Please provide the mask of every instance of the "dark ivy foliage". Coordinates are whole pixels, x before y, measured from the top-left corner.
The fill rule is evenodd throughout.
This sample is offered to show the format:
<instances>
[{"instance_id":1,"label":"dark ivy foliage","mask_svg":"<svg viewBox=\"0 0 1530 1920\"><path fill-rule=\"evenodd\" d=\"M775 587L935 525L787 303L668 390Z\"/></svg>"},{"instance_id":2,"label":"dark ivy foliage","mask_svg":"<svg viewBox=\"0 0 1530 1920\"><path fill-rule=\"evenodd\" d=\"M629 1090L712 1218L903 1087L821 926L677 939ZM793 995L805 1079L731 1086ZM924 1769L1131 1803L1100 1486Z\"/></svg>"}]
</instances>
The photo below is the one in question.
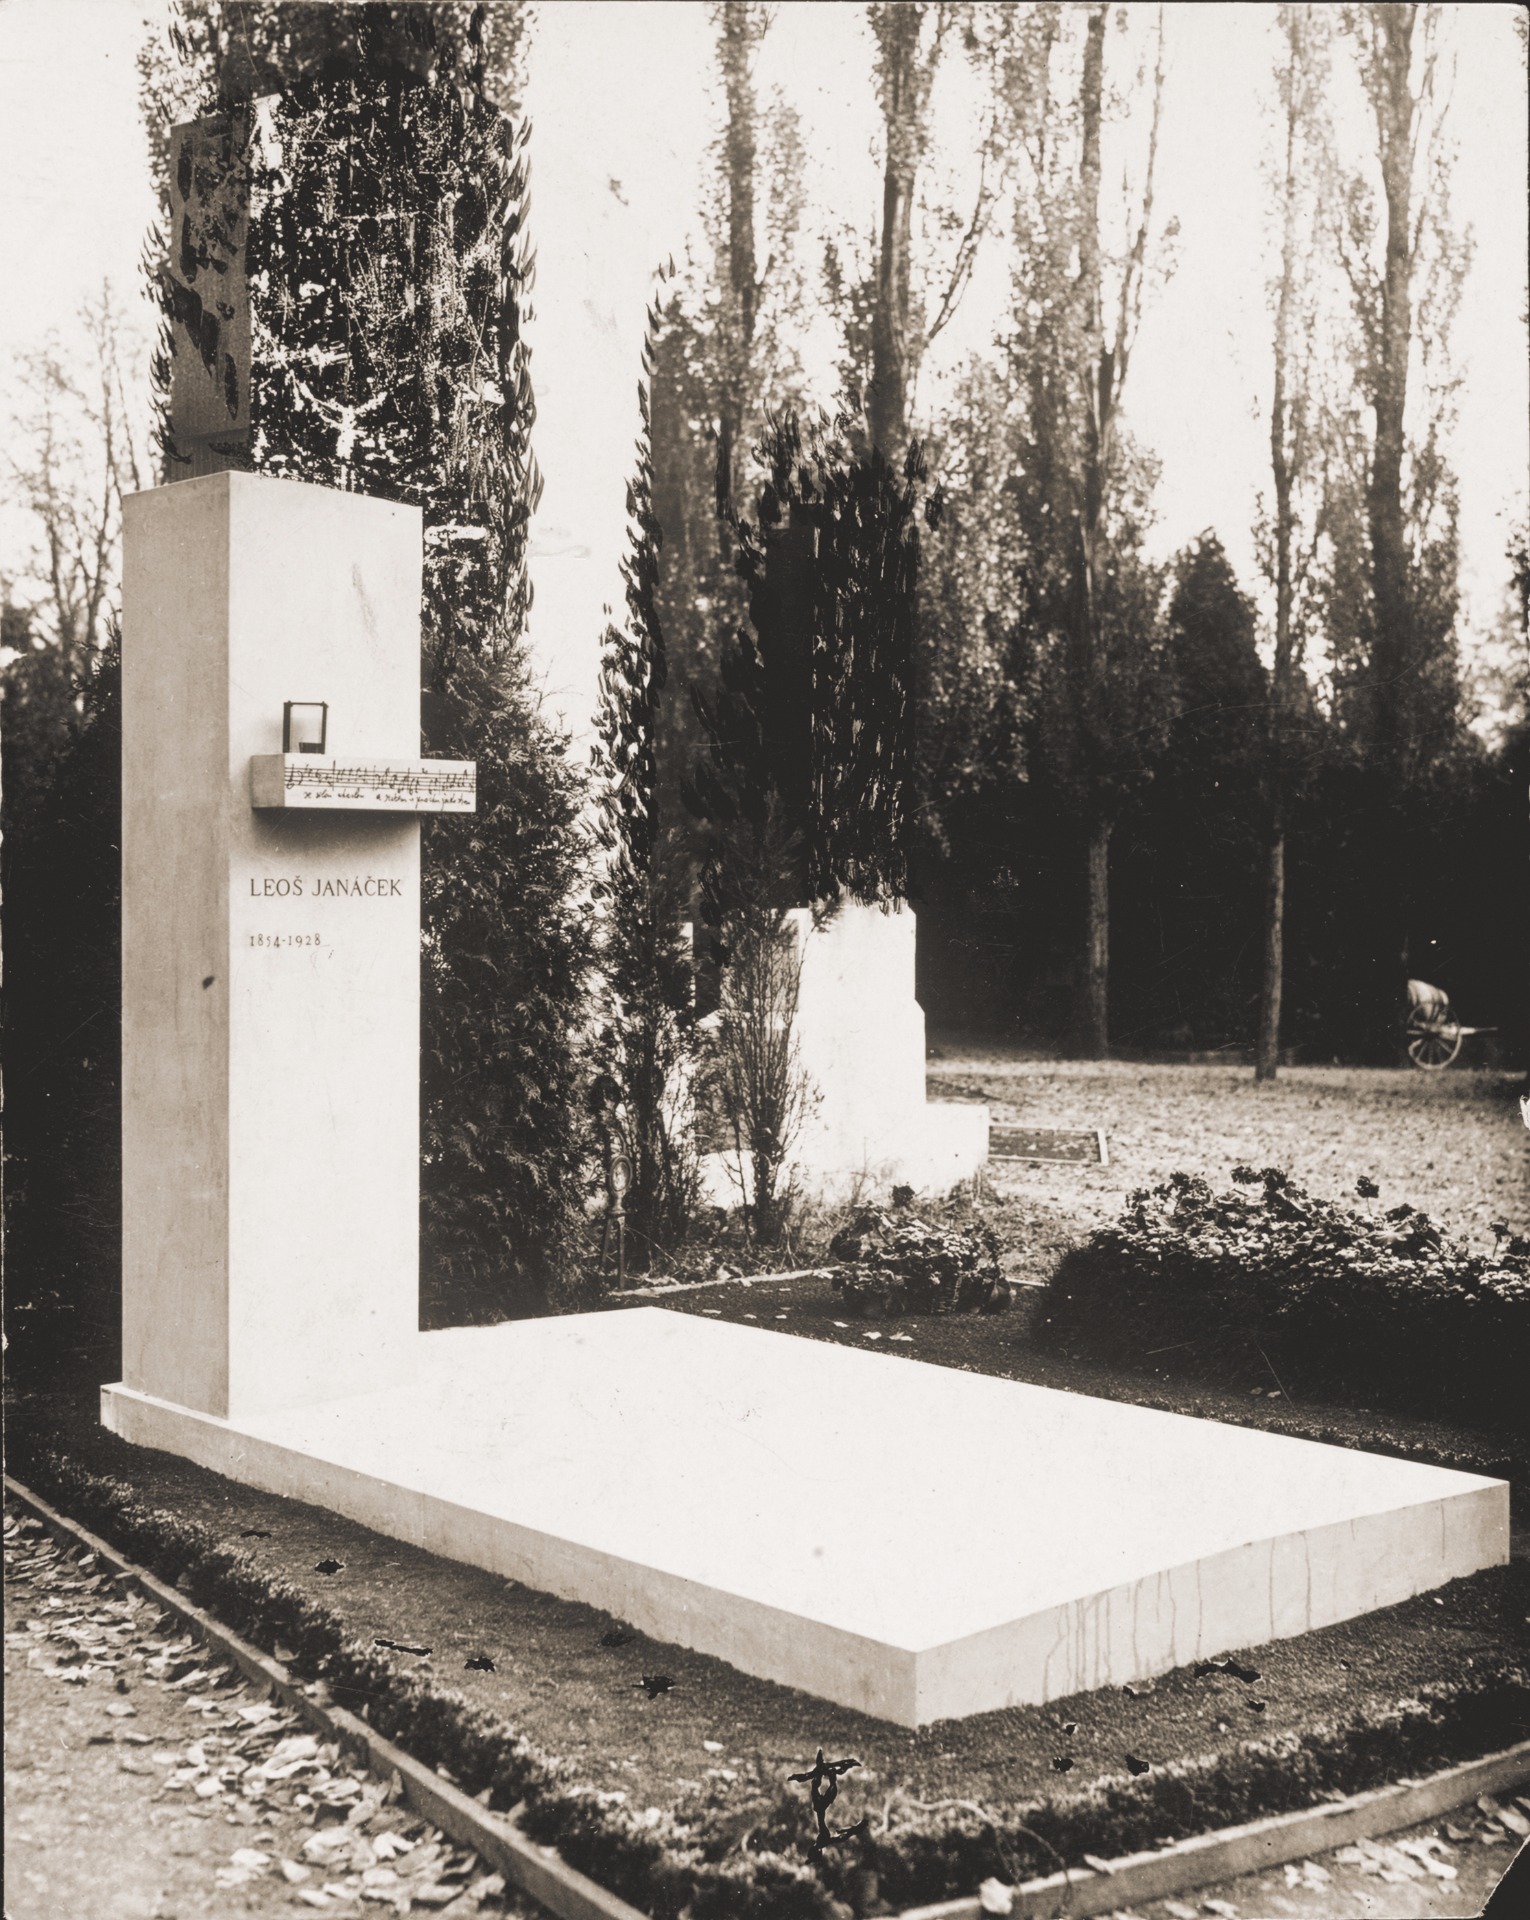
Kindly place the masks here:
<instances>
[{"instance_id":1,"label":"dark ivy foliage","mask_svg":"<svg viewBox=\"0 0 1530 1920\"><path fill-rule=\"evenodd\" d=\"M1522 1434L1528 1429L1524 1381L1530 1377L1530 1241L1501 1229L1493 1254L1472 1253L1447 1241L1427 1216L1407 1205L1367 1213L1308 1194L1278 1170L1238 1168L1233 1191L1216 1193L1202 1180L1182 1173L1133 1196L1122 1218L1064 1257L1052 1281L1042 1332L1049 1340L1121 1359L1174 1349L1185 1364L1196 1355L1222 1366L1241 1357L1286 1388L1343 1393L1403 1411L1452 1416ZM1373 1199L1376 1183L1365 1177L1356 1191Z\"/></svg>"},{"instance_id":2,"label":"dark ivy foliage","mask_svg":"<svg viewBox=\"0 0 1530 1920\"><path fill-rule=\"evenodd\" d=\"M423 1260L428 1318L477 1317L541 1306L566 1267L582 1213L583 1097L577 1040L589 946L587 921L572 905L581 864L580 780L535 709L521 644L526 607L525 532L540 487L529 445L534 408L521 318L532 264L526 233L527 127L517 128L465 77L452 39L462 9L348 8L349 32L286 80L251 151L252 464L260 471L417 505L424 511L423 675L425 751L479 762L477 815L430 820L424 831Z\"/></svg>"},{"instance_id":3,"label":"dark ivy foliage","mask_svg":"<svg viewBox=\"0 0 1530 1920\"><path fill-rule=\"evenodd\" d=\"M725 925L737 876L761 865L728 849L741 835L757 849L772 848L777 905L830 905L845 897L868 902L902 898L906 893L913 742L914 617L924 465L918 444L911 447L900 476L876 453L853 454L839 422L774 418L755 453L767 476L759 497L758 524L739 520L737 566L748 592L751 625L722 653L717 691L695 693L706 746L688 794L714 839L702 876L711 926Z\"/></svg>"},{"instance_id":4,"label":"dark ivy foliage","mask_svg":"<svg viewBox=\"0 0 1530 1920\"><path fill-rule=\"evenodd\" d=\"M657 312L651 316L639 397L643 425L627 501L631 535L623 565L628 621L608 626L604 639L594 769L605 872L593 892L605 909L597 948L603 1000L595 1056L594 1104L606 1151L621 1153L629 1175L625 1203L628 1259L635 1271L644 1272L682 1241L697 1204L698 1168L683 1084L695 1048L692 952L681 931L685 912L681 863L667 851L676 825L663 817L658 767L668 673L666 643L656 603L661 535L654 511L649 391Z\"/></svg>"}]
</instances>

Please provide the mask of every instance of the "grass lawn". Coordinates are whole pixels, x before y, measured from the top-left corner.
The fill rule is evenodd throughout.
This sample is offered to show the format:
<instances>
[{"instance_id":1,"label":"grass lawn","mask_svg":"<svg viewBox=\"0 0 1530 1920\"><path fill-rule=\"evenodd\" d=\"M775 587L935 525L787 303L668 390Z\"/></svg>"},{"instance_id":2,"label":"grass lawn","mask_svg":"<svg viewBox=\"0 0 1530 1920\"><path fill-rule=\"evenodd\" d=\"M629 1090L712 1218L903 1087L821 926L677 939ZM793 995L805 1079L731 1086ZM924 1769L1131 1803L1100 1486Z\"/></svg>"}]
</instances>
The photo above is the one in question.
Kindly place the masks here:
<instances>
[{"instance_id":1,"label":"grass lawn","mask_svg":"<svg viewBox=\"0 0 1530 1920\"><path fill-rule=\"evenodd\" d=\"M1491 1247L1493 1221L1530 1233L1530 1136L1517 1107L1523 1075L1458 1069L1432 1074L1411 1070L1311 1067L1283 1068L1273 1085L1256 1085L1250 1068L1038 1060L1013 1050L948 1043L933 1046L927 1076L932 1099L986 1099L996 1122L1068 1129L1104 1128L1111 1162L1106 1167L1035 1164L991 1169L991 1188L1089 1228L1117 1215L1128 1193L1182 1169L1223 1185L1234 1164L1277 1165L1315 1193L1334 1198L1353 1195L1356 1177L1369 1173L1381 1184L1384 1205L1406 1201L1430 1214L1451 1236L1480 1248Z\"/></svg>"}]
</instances>

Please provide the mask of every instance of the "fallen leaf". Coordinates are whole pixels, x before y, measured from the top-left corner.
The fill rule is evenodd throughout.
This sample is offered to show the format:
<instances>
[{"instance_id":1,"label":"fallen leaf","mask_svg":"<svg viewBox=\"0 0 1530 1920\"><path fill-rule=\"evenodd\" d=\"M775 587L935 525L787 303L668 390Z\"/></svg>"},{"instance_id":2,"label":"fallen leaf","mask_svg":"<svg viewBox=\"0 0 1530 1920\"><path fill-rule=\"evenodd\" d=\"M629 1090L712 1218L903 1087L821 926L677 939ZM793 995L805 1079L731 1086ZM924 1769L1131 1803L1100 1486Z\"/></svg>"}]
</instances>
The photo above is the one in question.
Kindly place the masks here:
<instances>
[{"instance_id":1,"label":"fallen leaf","mask_svg":"<svg viewBox=\"0 0 1530 1920\"><path fill-rule=\"evenodd\" d=\"M348 1851L354 1838L346 1827L331 1827L320 1829L305 1839L300 1850L304 1860L312 1864L326 1866L331 1865L337 1856Z\"/></svg>"}]
</instances>

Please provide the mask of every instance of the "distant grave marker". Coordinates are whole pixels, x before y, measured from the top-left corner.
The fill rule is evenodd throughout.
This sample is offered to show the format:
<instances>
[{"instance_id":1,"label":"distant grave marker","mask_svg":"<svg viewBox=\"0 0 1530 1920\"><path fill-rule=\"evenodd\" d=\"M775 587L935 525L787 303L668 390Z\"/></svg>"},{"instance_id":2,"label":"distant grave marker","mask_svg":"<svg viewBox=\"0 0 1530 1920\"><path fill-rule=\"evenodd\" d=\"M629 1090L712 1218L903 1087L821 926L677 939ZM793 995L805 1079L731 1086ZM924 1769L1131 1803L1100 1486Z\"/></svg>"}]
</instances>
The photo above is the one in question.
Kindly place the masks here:
<instances>
[{"instance_id":1,"label":"distant grave marker","mask_svg":"<svg viewBox=\"0 0 1530 1920\"><path fill-rule=\"evenodd\" d=\"M991 1162L1014 1162L1029 1161L1108 1165L1109 1159L1104 1129L1080 1130L1045 1129L992 1126L989 1135L989 1157Z\"/></svg>"}]
</instances>

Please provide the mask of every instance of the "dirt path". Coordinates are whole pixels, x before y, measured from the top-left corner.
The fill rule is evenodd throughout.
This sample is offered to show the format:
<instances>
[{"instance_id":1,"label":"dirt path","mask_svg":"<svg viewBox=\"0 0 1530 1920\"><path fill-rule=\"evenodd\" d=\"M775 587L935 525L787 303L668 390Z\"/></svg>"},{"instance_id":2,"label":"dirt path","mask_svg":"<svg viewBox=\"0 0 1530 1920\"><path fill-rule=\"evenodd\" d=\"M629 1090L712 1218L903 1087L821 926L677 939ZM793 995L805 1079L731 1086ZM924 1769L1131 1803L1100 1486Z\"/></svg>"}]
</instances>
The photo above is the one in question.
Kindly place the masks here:
<instances>
[{"instance_id":1,"label":"dirt path","mask_svg":"<svg viewBox=\"0 0 1530 1920\"><path fill-rule=\"evenodd\" d=\"M231 1669L204 1666L197 1648L156 1608L113 1587L92 1565L65 1559L38 1526L7 1509L5 1524L6 1920L215 1920L294 1913L439 1912L452 1917L532 1910L504 1899L502 1881L300 1728L296 1718L256 1695Z\"/></svg>"},{"instance_id":2,"label":"dirt path","mask_svg":"<svg viewBox=\"0 0 1530 1920\"><path fill-rule=\"evenodd\" d=\"M1493 1245L1493 1222L1530 1232L1530 1133L1520 1119L1517 1095L1523 1077L1490 1072L1307 1068L1282 1069L1274 1085L1258 1086L1247 1068L1039 1061L1004 1051L937 1049L927 1068L931 1098L982 1098L992 1103L994 1121L1043 1128L1106 1130L1110 1157L1108 1166L1025 1164L990 1168L995 1190L1091 1225L1116 1216L1128 1192L1183 1169L1224 1185L1234 1164L1278 1165L1319 1195L1352 1198L1359 1174L1378 1179L1387 1205L1404 1200L1430 1213L1455 1236L1485 1248Z\"/></svg>"}]
</instances>

